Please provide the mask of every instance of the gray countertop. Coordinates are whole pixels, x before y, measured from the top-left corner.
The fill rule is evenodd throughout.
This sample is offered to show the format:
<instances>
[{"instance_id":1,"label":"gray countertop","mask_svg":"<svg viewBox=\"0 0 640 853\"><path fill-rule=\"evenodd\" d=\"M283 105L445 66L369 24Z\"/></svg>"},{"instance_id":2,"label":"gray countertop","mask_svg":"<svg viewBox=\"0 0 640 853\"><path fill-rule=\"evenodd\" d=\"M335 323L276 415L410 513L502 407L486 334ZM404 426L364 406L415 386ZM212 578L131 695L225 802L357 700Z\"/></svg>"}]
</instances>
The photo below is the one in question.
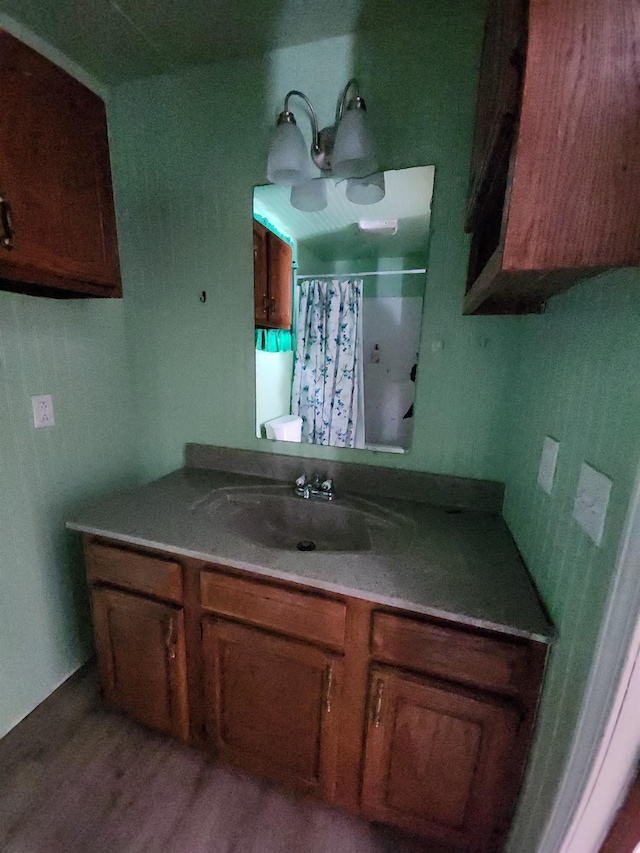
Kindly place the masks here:
<instances>
[{"instance_id":1,"label":"gray countertop","mask_svg":"<svg viewBox=\"0 0 640 853\"><path fill-rule=\"evenodd\" d=\"M546 642L552 639L554 633L503 519L495 514L474 510L457 510L389 497L375 497L375 504L391 516L401 519L400 532L392 548L352 553L329 551L304 552L269 548L251 542L231 530L216 511L223 490L253 487L288 489L283 484L242 474L186 467L152 483L113 495L108 499L85 506L66 524L70 529L213 562L409 610Z\"/></svg>"}]
</instances>

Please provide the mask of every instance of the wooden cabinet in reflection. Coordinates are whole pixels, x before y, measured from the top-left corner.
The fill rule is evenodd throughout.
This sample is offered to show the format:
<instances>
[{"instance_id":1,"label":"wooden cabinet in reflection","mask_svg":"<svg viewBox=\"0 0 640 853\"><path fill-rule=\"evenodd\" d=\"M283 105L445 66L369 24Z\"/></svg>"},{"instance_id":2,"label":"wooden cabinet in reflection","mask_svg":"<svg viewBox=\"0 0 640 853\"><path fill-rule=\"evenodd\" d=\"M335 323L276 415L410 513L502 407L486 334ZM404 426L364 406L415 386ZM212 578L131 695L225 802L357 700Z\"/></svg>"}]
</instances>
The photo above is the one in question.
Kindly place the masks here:
<instances>
[{"instance_id":1,"label":"wooden cabinet in reflection","mask_svg":"<svg viewBox=\"0 0 640 853\"><path fill-rule=\"evenodd\" d=\"M254 256L254 302L256 326L274 329L290 329L292 321L292 292L293 282L292 249L290 245L278 237L255 218L253 224Z\"/></svg>"}]
</instances>

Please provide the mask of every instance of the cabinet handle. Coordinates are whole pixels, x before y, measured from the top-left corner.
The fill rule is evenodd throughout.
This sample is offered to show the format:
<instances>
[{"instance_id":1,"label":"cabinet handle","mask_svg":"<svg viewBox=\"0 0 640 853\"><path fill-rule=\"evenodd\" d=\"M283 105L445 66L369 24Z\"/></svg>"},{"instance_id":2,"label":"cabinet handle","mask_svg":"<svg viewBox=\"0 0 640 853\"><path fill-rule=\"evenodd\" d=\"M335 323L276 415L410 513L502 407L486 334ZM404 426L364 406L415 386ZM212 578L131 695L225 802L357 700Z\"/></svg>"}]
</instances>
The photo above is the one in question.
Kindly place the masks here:
<instances>
[{"instance_id":1,"label":"cabinet handle","mask_svg":"<svg viewBox=\"0 0 640 853\"><path fill-rule=\"evenodd\" d=\"M13 240L13 235L14 231L11 210L8 200L3 193L0 193L0 243L6 250L10 251L14 247Z\"/></svg>"},{"instance_id":2,"label":"cabinet handle","mask_svg":"<svg viewBox=\"0 0 640 853\"><path fill-rule=\"evenodd\" d=\"M165 638L165 644L170 660L175 660L176 656L176 648L177 644L175 632L175 619L170 619L167 624Z\"/></svg>"},{"instance_id":3,"label":"cabinet handle","mask_svg":"<svg viewBox=\"0 0 640 853\"><path fill-rule=\"evenodd\" d=\"M372 717L372 723L375 729L380 726L380 722L382 707L384 686L384 682L380 679L378 679L376 687L375 697L374 699Z\"/></svg>"},{"instance_id":4,"label":"cabinet handle","mask_svg":"<svg viewBox=\"0 0 640 853\"><path fill-rule=\"evenodd\" d=\"M266 315L268 315L269 306L270 300L266 294L263 297L263 303L262 312Z\"/></svg>"},{"instance_id":5,"label":"cabinet handle","mask_svg":"<svg viewBox=\"0 0 640 853\"><path fill-rule=\"evenodd\" d=\"M331 705L333 681L333 670L330 664L325 671L325 698L324 707L327 714L331 712Z\"/></svg>"}]
</instances>

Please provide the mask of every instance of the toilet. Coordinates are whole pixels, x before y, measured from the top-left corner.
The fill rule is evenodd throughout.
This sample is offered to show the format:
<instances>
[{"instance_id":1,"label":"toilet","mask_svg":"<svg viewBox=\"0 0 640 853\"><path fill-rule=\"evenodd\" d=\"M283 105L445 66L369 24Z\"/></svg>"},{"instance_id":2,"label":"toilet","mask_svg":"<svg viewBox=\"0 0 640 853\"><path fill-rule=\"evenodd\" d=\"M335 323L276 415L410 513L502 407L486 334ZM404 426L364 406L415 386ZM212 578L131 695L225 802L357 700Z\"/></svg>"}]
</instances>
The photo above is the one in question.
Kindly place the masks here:
<instances>
[{"instance_id":1,"label":"toilet","mask_svg":"<svg viewBox=\"0 0 640 853\"><path fill-rule=\"evenodd\" d=\"M268 421L264 425L267 439L272 439L293 442L301 442L302 419L298 416L290 415L285 415Z\"/></svg>"}]
</instances>

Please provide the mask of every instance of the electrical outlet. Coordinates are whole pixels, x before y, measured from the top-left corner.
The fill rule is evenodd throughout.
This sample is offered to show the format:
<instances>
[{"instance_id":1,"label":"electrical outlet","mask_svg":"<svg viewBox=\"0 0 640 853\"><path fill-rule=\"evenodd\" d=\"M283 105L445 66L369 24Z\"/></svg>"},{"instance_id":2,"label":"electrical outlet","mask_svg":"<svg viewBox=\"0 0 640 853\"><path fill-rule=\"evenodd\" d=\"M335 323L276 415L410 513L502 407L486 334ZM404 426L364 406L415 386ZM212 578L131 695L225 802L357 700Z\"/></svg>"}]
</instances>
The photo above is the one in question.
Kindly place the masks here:
<instances>
[{"instance_id":1,"label":"electrical outlet","mask_svg":"<svg viewBox=\"0 0 640 853\"><path fill-rule=\"evenodd\" d=\"M546 435L543 442L543 447L539 465L538 477L537 479L538 483L547 494L551 493L554 480L559 448L559 442Z\"/></svg>"},{"instance_id":2,"label":"electrical outlet","mask_svg":"<svg viewBox=\"0 0 640 853\"><path fill-rule=\"evenodd\" d=\"M573 513L573 517L598 546L601 542L612 484L609 479L595 470L584 462L581 467Z\"/></svg>"},{"instance_id":3,"label":"electrical outlet","mask_svg":"<svg viewBox=\"0 0 640 853\"><path fill-rule=\"evenodd\" d=\"M53 426L55 422L53 408L53 400L51 395L37 395L31 397L34 427L37 429L45 427Z\"/></svg>"}]
</instances>

